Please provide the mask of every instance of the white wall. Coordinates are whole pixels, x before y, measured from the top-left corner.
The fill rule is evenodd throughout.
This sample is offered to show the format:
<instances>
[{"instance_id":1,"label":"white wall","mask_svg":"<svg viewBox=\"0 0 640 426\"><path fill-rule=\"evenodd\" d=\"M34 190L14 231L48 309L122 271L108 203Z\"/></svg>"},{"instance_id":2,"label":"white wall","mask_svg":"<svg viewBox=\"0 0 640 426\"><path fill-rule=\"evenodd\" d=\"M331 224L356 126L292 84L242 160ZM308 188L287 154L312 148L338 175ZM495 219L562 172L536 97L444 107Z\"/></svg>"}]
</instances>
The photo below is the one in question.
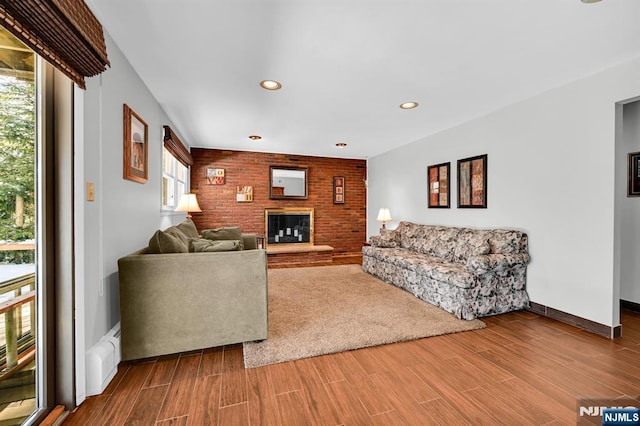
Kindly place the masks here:
<instances>
[{"instance_id":1,"label":"white wall","mask_svg":"<svg viewBox=\"0 0 640 426\"><path fill-rule=\"evenodd\" d=\"M515 228L528 232L532 261L528 269L527 288L532 301L610 326L619 325L619 312L614 307L614 230L615 102L640 95L640 58L598 74L552 90L459 126L370 159L369 170L368 235L376 234L379 224L374 220L379 207L389 207L395 222L406 220L420 223L478 227L502 227ZM488 154L488 209L456 209L456 160L484 153ZM451 161L452 209L427 209L427 166ZM420 108L438 108L423 101Z\"/></svg>"},{"instance_id":2,"label":"white wall","mask_svg":"<svg viewBox=\"0 0 640 426\"><path fill-rule=\"evenodd\" d=\"M640 100L622 106L622 136L618 143L616 159L617 163L619 189L616 193L619 202L620 214L620 231L619 236L620 252L619 256L620 264L620 298L631 302L640 303L640 197L626 197L627 173L627 153L640 151Z\"/></svg>"},{"instance_id":3,"label":"white wall","mask_svg":"<svg viewBox=\"0 0 640 426\"><path fill-rule=\"evenodd\" d=\"M101 75L87 80L87 90L83 93L84 153L84 180L95 183L95 202L84 202L84 255L85 281L76 285L84 285L85 317L85 349L90 348L119 321L119 311L117 265L118 258L146 246L155 229L163 229L183 219L185 215L165 216L161 215L161 164L163 140L163 125L172 125L161 107L138 76L109 35L105 34L111 67ZM123 179L123 103L128 104L149 126L149 160L148 181L144 184Z\"/></svg>"}]
</instances>

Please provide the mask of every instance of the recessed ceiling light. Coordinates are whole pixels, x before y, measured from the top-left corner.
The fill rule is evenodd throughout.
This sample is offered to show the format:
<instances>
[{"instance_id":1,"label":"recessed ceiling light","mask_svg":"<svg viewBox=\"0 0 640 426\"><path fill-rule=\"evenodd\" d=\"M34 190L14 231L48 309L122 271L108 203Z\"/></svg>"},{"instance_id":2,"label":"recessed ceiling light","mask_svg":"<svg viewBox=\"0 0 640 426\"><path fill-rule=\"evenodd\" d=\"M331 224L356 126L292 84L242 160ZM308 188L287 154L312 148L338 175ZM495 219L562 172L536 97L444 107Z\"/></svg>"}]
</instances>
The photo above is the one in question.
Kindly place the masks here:
<instances>
[{"instance_id":1,"label":"recessed ceiling light","mask_svg":"<svg viewBox=\"0 0 640 426\"><path fill-rule=\"evenodd\" d=\"M248 136L248 138L254 141L261 140L262 138L261 136L257 135L252 135Z\"/></svg>"},{"instance_id":2,"label":"recessed ceiling light","mask_svg":"<svg viewBox=\"0 0 640 426\"><path fill-rule=\"evenodd\" d=\"M264 80L260 82L260 86L267 90L278 90L283 87L282 86L278 81L272 80Z\"/></svg>"},{"instance_id":3,"label":"recessed ceiling light","mask_svg":"<svg viewBox=\"0 0 640 426\"><path fill-rule=\"evenodd\" d=\"M338 143L336 143L336 147L341 149L346 147L347 145L346 143L342 142Z\"/></svg>"},{"instance_id":4,"label":"recessed ceiling light","mask_svg":"<svg viewBox=\"0 0 640 426\"><path fill-rule=\"evenodd\" d=\"M412 109L416 108L419 104L416 102L407 102L400 104L400 108L403 109Z\"/></svg>"},{"instance_id":5,"label":"recessed ceiling light","mask_svg":"<svg viewBox=\"0 0 640 426\"><path fill-rule=\"evenodd\" d=\"M583 3L595 3L600 1L602 0L582 0Z\"/></svg>"}]
</instances>

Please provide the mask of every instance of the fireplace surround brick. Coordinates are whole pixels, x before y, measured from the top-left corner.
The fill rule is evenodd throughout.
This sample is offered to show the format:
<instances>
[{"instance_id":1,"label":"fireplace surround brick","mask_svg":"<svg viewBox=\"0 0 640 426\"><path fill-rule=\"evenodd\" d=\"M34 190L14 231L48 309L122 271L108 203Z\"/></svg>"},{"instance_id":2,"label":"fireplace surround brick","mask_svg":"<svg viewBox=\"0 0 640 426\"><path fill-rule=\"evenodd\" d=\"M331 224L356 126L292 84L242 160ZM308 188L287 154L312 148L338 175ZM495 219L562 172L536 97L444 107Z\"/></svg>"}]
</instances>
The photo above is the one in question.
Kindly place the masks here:
<instances>
[{"instance_id":1,"label":"fireplace surround brick","mask_svg":"<svg viewBox=\"0 0 640 426\"><path fill-rule=\"evenodd\" d=\"M264 208L314 207L314 244L319 245L329 245L334 247L334 254L359 253L366 238L366 190L364 182L366 175L366 161L362 160L240 151L234 151L194 148L190 151L195 162L191 168L191 191L197 194L202 213L191 213L199 230L224 226L240 226L244 232L264 234ZM269 165L308 167L308 200L269 200ZM345 176L345 204L333 204L333 176ZM211 185L207 183L206 168L225 168L225 185ZM253 186L253 203L236 202L236 186Z\"/></svg>"}]
</instances>

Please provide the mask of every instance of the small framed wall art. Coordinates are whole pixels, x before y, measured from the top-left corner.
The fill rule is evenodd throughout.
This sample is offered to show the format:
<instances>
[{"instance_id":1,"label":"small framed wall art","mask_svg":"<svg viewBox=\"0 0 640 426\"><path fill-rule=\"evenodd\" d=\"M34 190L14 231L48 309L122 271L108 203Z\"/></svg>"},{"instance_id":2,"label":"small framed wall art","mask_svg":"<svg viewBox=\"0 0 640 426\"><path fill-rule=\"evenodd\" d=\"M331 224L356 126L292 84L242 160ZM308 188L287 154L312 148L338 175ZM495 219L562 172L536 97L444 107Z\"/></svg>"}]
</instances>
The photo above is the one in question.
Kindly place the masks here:
<instances>
[{"instance_id":1,"label":"small framed wall art","mask_svg":"<svg viewBox=\"0 0 640 426\"><path fill-rule=\"evenodd\" d=\"M476 156L458 160L457 165L458 195L458 208L487 208L487 154Z\"/></svg>"},{"instance_id":2,"label":"small framed wall art","mask_svg":"<svg viewBox=\"0 0 640 426\"><path fill-rule=\"evenodd\" d=\"M206 175L208 184L215 185L225 185L225 169L219 168L206 168Z\"/></svg>"},{"instance_id":3,"label":"small framed wall art","mask_svg":"<svg viewBox=\"0 0 640 426\"><path fill-rule=\"evenodd\" d=\"M123 107L124 112L123 161L123 178L140 183L146 183L148 179L148 124L126 104Z\"/></svg>"},{"instance_id":4,"label":"small framed wall art","mask_svg":"<svg viewBox=\"0 0 640 426\"><path fill-rule=\"evenodd\" d=\"M429 184L428 205L429 208L450 208L450 162L434 165L428 167L428 180Z\"/></svg>"},{"instance_id":5,"label":"small framed wall art","mask_svg":"<svg viewBox=\"0 0 640 426\"><path fill-rule=\"evenodd\" d=\"M333 181L333 192L334 204L345 204L345 178L342 176L334 176Z\"/></svg>"},{"instance_id":6,"label":"small framed wall art","mask_svg":"<svg viewBox=\"0 0 640 426\"><path fill-rule=\"evenodd\" d=\"M237 186L236 199L237 202L253 202L253 187L251 186Z\"/></svg>"},{"instance_id":7,"label":"small framed wall art","mask_svg":"<svg viewBox=\"0 0 640 426\"><path fill-rule=\"evenodd\" d=\"M627 197L635 197L640 196L640 152L634 152L628 154L628 184Z\"/></svg>"}]
</instances>

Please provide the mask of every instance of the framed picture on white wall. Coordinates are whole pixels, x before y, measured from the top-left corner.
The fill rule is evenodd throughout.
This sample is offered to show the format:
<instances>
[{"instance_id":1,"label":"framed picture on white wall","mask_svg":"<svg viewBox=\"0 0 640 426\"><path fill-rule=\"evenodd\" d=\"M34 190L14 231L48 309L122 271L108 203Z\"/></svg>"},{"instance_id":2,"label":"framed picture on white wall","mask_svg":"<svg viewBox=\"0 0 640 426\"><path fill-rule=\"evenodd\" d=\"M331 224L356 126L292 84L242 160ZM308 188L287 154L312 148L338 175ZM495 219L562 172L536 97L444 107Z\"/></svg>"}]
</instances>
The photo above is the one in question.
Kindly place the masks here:
<instances>
[{"instance_id":1,"label":"framed picture on white wall","mask_svg":"<svg viewBox=\"0 0 640 426\"><path fill-rule=\"evenodd\" d=\"M486 154L458 160L457 165L458 193L458 208L487 208L487 162L488 156Z\"/></svg>"},{"instance_id":2,"label":"framed picture on white wall","mask_svg":"<svg viewBox=\"0 0 640 426\"><path fill-rule=\"evenodd\" d=\"M124 126L123 167L123 178L140 183L146 183L148 179L148 127L145 121L126 104L124 104Z\"/></svg>"},{"instance_id":3,"label":"framed picture on white wall","mask_svg":"<svg viewBox=\"0 0 640 426\"><path fill-rule=\"evenodd\" d=\"M634 152L628 154L628 186L627 197L633 197L640 196L640 152Z\"/></svg>"}]
</instances>

